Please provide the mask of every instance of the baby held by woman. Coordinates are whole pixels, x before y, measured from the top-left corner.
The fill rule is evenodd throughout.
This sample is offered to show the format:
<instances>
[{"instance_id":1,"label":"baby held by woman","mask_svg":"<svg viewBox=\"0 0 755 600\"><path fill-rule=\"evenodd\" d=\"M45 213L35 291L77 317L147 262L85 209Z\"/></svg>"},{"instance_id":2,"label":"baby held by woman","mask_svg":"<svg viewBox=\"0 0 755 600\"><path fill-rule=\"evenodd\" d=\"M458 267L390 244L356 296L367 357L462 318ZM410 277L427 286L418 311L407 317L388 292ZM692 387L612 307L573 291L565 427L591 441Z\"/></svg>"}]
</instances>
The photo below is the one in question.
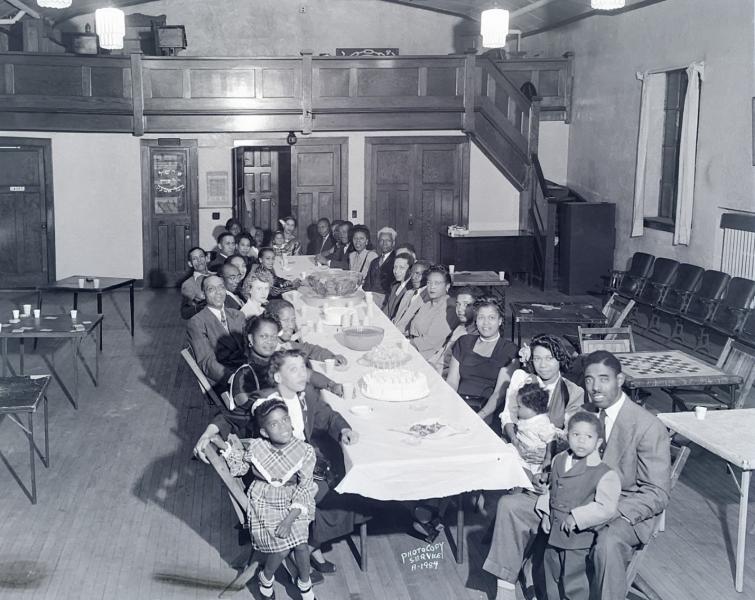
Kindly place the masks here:
<instances>
[{"instance_id":1,"label":"baby held by woman","mask_svg":"<svg viewBox=\"0 0 755 600\"><path fill-rule=\"evenodd\" d=\"M537 383L528 383L521 387L517 394L518 406L516 430L516 435L513 442L518 452L522 466L533 476L540 474L549 444L558 438L558 430L549 419L548 411L549 393Z\"/></svg>"}]
</instances>

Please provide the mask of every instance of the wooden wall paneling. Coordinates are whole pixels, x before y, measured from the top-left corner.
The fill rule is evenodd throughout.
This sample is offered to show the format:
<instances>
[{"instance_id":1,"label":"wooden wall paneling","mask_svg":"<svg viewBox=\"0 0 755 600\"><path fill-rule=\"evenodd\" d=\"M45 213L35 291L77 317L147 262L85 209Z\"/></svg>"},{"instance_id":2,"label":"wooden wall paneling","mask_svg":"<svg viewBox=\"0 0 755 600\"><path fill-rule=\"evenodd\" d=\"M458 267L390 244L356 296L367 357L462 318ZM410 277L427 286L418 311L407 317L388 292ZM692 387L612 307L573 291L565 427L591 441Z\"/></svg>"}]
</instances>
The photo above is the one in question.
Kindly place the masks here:
<instances>
[{"instance_id":1,"label":"wooden wall paneling","mask_svg":"<svg viewBox=\"0 0 755 600\"><path fill-rule=\"evenodd\" d=\"M144 134L145 127L144 118L144 100L146 91L144 87L143 72L141 65L141 56L137 54L130 54L131 72L132 93L133 109L133 135L140 136Z\"/></svg>"},{"instance_id":2,"label":"wooden wall paneling","mask_svg":"<svg viewBox=\"0 0 755 600\"><path fill-rule=\"evenodd\" d=\"M192 98L255 98L255 71L251 69L190 69Z\"/></svg>"},{"instance_id":3,"label":"wooden wall paneling","mask_svg":"<svg viewBox=\"0 0 755 600\"><path fill-rule=\"evenodd\" d=\"M312 51L302 51L301 80L301 100L302 120L301 129L304 134L309 134L312 130L312 90L313 86L312 75Z\"/></svg>"}]
</instances>

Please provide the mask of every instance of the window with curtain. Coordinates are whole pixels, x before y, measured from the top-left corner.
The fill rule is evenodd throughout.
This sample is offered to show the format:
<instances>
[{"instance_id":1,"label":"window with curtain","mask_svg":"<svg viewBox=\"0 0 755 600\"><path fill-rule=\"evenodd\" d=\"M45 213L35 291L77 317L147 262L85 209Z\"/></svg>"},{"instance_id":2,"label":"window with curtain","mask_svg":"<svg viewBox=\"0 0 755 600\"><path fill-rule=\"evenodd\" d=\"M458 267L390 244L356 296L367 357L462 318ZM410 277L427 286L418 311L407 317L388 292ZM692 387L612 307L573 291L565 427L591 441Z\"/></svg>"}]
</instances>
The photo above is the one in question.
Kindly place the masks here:
<instances>
[{"instance_id":1,"label":"window with curtain","mask_svg":"<svg viewBox=\"0 0 755 600\"><path fill-rule=\"evenodd\" d=\"M685 69L657 70L637 75L642 81L642 91L634 197L634 212L632 230L632 237L643 235L645 227L673 232L673 244L688 244L691 232L699 105L703 63L694 63Z\"/></svg>"}]
</instances>

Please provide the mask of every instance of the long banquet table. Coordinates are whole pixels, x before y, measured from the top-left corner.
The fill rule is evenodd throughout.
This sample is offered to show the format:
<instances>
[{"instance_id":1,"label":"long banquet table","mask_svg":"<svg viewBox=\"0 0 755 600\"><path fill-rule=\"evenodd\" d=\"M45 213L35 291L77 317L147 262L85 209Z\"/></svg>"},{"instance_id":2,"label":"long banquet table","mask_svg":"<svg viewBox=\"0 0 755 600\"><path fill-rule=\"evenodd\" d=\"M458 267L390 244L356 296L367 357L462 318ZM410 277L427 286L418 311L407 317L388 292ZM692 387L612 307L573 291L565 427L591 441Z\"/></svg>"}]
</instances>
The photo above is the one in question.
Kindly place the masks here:
<instances>
[{"instance_id":1,"label":"long banquet table","mask_svg":"<svg viewBox=\"0 0 755 600\"><path fill-rule=\"evenodd\" d=\"M512 446L503 442L447 384L413 347L408 346L411 360L402 367L425 374L431 392L425 399L409 402L382 402L367 398L355 387L356 398L341 398L323 391L324 398L347 419L360 436L357 444L343 447L347 473L336 490L342 493L353 493L377 500L418 500L436 497L446 497L476 490L497 490L531 486ZM323 324L321 333L307 332L305 339L348 357L348 368L334 371L328 375L339 383L356 383L370 368L360 360L365 353L351 350L338 341L340 328ZM428 418L451 426L461 433L442 439L418 439L397 430ZM383 328L385 333L383 345L398 350L403 336L376 305L369 320L370 324ZM275 267L279 276L290 279L299 278L302 273L310 273L316 268L312 256L289 257L287 270L280 263ZM286 297L296 306L298 324L319 319L319 309L305 304L299 291L286 293ZM373 410L369 416L358 416L349 409L356 405L367 405ZM355 309L362 315L366 312L366 307L363 300ZM320 370L324 367L315 363L313 367Z\"/></svg>"}]
</instances>

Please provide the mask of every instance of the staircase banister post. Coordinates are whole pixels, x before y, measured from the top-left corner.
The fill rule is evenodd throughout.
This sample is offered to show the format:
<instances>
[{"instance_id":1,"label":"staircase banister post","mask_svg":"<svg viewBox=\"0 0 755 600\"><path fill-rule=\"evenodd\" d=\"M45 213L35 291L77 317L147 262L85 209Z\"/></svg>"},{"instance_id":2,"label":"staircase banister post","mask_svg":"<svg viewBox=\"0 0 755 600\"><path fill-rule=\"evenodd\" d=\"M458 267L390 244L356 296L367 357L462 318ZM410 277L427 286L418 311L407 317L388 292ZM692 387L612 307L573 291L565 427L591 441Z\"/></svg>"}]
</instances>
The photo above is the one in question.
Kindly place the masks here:
<instances>
[{"instance_id":1,"label":"staircase banister post","mask_svg":"<svg viewBox=\"0 0 755 600\"><path fill-rule=\"evenodd\" d=\"M300 50L301 60L301 107L302 111L301 120L301 129L303 134L307 135L312 133L312 94L313 66L312 62L313 50L308 49Z\"/></svg>"},{"instance_id":2,"label":"staircase banister post","mask_svg":"<svg viewBox=\"0 0 755 600\"><path fill-rule=\"evenodd\" d=\"M465 133L474 134L475 128L476 78L477 61L476 60L477 53L476 49L469 49L465 52L464 73L464 86L463 95L464 113L462 121L462 129Z\"/></svg>"}]
</instances>

